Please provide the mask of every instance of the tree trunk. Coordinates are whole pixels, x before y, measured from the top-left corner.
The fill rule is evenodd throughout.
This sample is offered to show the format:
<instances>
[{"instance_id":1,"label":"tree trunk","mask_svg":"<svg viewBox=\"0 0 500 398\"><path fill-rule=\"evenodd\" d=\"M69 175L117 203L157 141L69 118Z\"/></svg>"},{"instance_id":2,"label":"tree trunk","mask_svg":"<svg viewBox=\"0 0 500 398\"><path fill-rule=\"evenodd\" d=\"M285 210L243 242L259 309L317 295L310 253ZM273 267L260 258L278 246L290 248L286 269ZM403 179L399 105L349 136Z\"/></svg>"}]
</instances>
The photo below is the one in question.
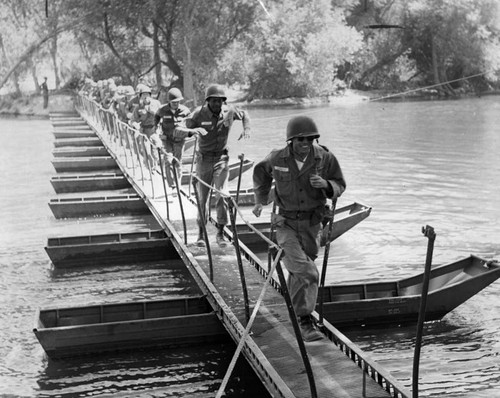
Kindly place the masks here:
<instances>
[{"instance_id":1,"label":"tree trunk","mask_svg":"<svg viewBox=\"0 0 500 398\"><path fill-rule=\"evenodd\" d=\"M9 65L9 69L5 75L1 78L0 83L0 89L3 87L10 77L17 69L19 66L29 58L44 44L54 36L55 36L66 30L73 28L76 28L78 22L73 22L63 26L55 30L44 37L37 42L29 46L13 65Z\"/></svg>"},{"instance_id":2,"label":"tree trunk","mask_svg":"<svg viewBox=\"0 0 500 398\"><path fill-rule=\"evenodd\" d=\"M51 39L50 52L54 70L55 84L55 88L58 89L60 88L60 82L59 71L57 61L57 47L58 49L57 35L56 35Z\"/></svg>"},{"instance_id":3,"label":"tree trunk","mask_svg":"<svg viewBox=\"0 0 500 398\"><path fill-rule=\"evenodd\" d=\"M408 47L404 46L406 47L400 49L396 52L381 59L374 65L363 72L359 79L359 82L362 83L373 73L382 68L393 63L402 55L407 51Z\"/></svg>"},{"instance_id":4,"label":"tree trunk","mask_svg":"<svg viewBox=\"0 0 500 398\"><path fill-rule=\"evenodd\" d=\"M15 70L12 76L12 81L15 88L15 92L17 96L21 96L21 91L19 83L19 73L17 69Z\"/></svg>"},{"instance_id":5,"label":"tree trunk","mask_svg":"<svg viewBox=\"0 0 500 398\"><path fill-rule=\"evenodd\" d=\"M156 82L158 92L161 88L162 84L162 66L160 56L159 46L158 31L158 24L153 20L153 51L155 68Z\"/></svg>"},{"instance_id":6,"label":"tree trunk","mask_svg":"<svg viewBox=\"0 0 500 398\"><path fill-rule=\"evenodd\" d=\"M441 83L439 75L438 60L435 42L434 38L434 34L432 32L431 37L431 45L432 65L432 69L433 73L434 81L435 84L439 84Z\"/></svg>"},{"instance_id":7,"label":"tree trunk","mask_svg":"<svg viewBox=\"0 0 500 398\"><path fill-rule=\"evenodd\" d=\"M438 91L445 96L455 96L455 93L452 87L448 84L442 83L447 81L446 72L445 67L442 65L440 66L436 43L435 41L434 34L432 34L431 39L432 68L433 72L434 79L434 83L440 85L436 87Z\"/></svg>"},{"instance_id":8,"label":"tree trunk","mask_svg":"<svg viewBox=\"0 0 500 398\"><path fill-rule=\"evenodd\" d=\"M184 44L186 52L186 57L184 65L183 82L183 86L184 96L186 99L186 103L189 107L191 102L193 107L197 107L197 100L194 91L193 77L192 70L191 51L188 40L185 36L184 39Z\"/></svg>"},{"instance_id":9,"label":"tree trunk","mask_svg":"<svg viewBox=\"0 0 500 398\"><path fill-rule=\"evenodd\" d=\"M39 95L40 95L41 92L40 85L38 78L37 73L36 61L32 58L28 61L29 63L29 67L33 81L35 89L36 94Z\"/></svg>"}]
</instances>

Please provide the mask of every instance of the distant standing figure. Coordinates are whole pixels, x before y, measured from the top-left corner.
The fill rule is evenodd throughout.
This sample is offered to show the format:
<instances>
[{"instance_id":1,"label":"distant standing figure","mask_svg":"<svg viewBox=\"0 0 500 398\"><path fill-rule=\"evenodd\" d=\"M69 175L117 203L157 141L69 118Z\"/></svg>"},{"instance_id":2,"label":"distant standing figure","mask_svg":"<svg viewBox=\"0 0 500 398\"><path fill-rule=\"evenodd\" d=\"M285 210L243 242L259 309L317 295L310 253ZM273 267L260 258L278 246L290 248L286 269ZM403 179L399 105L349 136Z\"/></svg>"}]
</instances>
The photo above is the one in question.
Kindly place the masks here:
<instances>
[{"instance_id":1,"label":"distant standing figure","mask_svg":"<svg viewBox=\"0 0 500 398\"><path fill-rule=\"evenodd\" d=\"M41 87L43 98L43 108L45 109L48 107L49 93L47 82L47 77L44 77L44 81L41 85Z\"/></svg>"},{"instance_id":2,"label":"distant standing figure","mask_svg":"<svg viewBox=\"0 0 500 398\"><path fill-rule=\"evenodd\" d=\"M190 113L189 108L179 103L183 98L181 91L177 88L171 88L167 94L167 103L161 106L155 115L155 129L161 123L162 132L161 139L164 148L167 153L170 153L181 162L185 143L186 137L174 137L174 130ZM178 182L181 178L181 163L176 163L173 167L167 160L165 165L167 182L170 188L174 188L175 182L173 175L173 171L175 170Z\"/></svg>"}]
</instances>

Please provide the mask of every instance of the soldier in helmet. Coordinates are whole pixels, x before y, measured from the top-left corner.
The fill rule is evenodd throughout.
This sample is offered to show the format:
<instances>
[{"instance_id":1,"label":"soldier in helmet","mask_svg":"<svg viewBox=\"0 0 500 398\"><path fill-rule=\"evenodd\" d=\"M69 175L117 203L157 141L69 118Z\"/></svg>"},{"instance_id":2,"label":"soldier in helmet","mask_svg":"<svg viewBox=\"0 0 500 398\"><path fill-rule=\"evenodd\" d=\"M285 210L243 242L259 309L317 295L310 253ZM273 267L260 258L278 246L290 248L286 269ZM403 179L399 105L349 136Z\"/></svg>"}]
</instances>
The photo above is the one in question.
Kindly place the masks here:
<instances>
[{"instance_id":1,"label":"soldier in helmet","mask_svg":"<svg viewBox=\"0 0 500 398\"><path fill-rule=\"evenodd\" d=\"M196 171L198 177L207 184L214 186L216 190L215 195L217 228L216 241L222 248L227 244L223 232L224 227L228 222L228 205L225 199L216 191L226 192L229 173L229 154L227 144L230 131L235 120L241 120L243 124L243 131L239 138L250 138L250 120L247 111L226 104L226 97L224 89L219 85L213 85L207 88L204 105L194 110L185 120L183 125L176 128L174 135L187 136L195 134L199 135L199 146ZM199 184L198 188L200 204L203 213L198 215L199 232L197 246L204 246L203 225L206 221L209 190L204 184Z\"/></svg>"},{"instance_id":2,"label":"soldier in helmet","mask_svg":"<svg viewBox=\"0 0 500 398\"><path fill-rule=\"evenodd\" d=\"M183 98L181 91L177 88L171 88L167 94L167 103L161 106L155 114L155 129L161 122L161 131L162 129L161 139L164 148L167 153L172 155L181 162L182 159L186 136L180 136L174 137L174 130L190 113L190 109L179 103ZM167 182L169 187L174 188L175 182L173 175L173 167L175 170L179 182L181 175L181 164L177 163L172 166L166 156L166 162L165 167Z\"/></svg>"},{"instance_id":3,"label":"soldier in helmet","mask_svg":"<svg viewBox=\"0 0 500 398\"><path fill-rule=\"evenodd\" d=\"M268 204L273 180L275 184L274 199L278 208L278 214L273 215L273 222L276 227L276 241L284 250L283 262L289 273L287 284L295 311L299 319L302 334L305 341L313 341L321 339L322 335L314 326L311 314L315 308L318 292L319 272L314 262L319 251L317 239L326 210L325 206L327 198L335 199L344 192L346 185L340 166L335 156L324 147L314 143L320 136L315 122L309 117L299 116L291 119L287 125L286 136L287 146L278 150L274 150L263 160L254 167L253 177L255 197L255 204L253 212L256 217L260 217L263 206Z\"/></svg>"},{"instance_id":4,"label":"soldier in helmet","mask_svg":"<svg viewBox=\"0 0 500 398\"><path fill-rule=\"evenodd\" d=\"M132 120L140 125L140 132L150 138L155 132L155 114L161 105L158 100L151 97L152 91L150 87L143 84L139 84L136 91L139 97L139 104L134 108Z\"/></svg>"},{"instance_id":5,"label":"soldier in helmet","mask_svg":"<svg viewBox=\"0 0 500 398\"><path fill-rule=\"evenodd\" d=\"M152 91L150 87L144 84L139 84L136 91L139 97L139 103L134 108L132 116L132 125L139 130L141 134L145 135L154 145L159 145L155 140L155 114L161 105L159 101L151 97ZM149 145L145 147L146 153L144 153L141 145L139 149L143 155L148 157L148 161L151 166L156 165L157 161L157 154Z\"/></svg>"}]
</instances>

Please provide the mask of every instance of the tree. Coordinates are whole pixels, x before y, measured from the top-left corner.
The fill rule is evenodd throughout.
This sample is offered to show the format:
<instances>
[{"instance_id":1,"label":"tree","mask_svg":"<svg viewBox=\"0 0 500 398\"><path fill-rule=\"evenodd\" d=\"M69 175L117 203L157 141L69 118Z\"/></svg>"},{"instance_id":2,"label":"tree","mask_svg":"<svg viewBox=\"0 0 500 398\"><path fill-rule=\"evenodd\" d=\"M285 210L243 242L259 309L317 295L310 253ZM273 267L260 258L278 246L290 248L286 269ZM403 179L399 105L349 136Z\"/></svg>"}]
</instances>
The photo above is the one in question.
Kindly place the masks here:
<instances>
[{"instance_id":1,"label":"tree","mask_svg":"<svg viewBox=\"0 0 500 398\"><path fill-rule=\"evenodd\" d=\"M358 88L397 88L432 85L445 95L454 95L454 90L462 83L450 84L441 84L449 81L480 73L487 68L496 68L498 64L491 55L498 52L498 21L494 20L498 12L498 4L492 0L410 0L403 2L397 2L393 0L377 0L353 7L349 10L348 21L363 32L365 44L362 51L357 55L352 72Z\"/></svg>"},{"instance_id":2,"label":"tree","mask_svg":"<svg viewBox=\"0 0 500 398\"><path fill-rule=\"evenodd\" d=\"M242 45L236 45L231 48L231 55L235 60L231 63L227 56L225 60L229 67L223 68L229 79L231 71L244 70L248 73L248 81L250 88L249 97L276 98L299 96L328 95L335 91L334 82L338 66L352 59L352 55L361 47L361 36L346 24L342 10L331 8L329 0L320 0L313 2L302 0L285 0L271 5L269 13L275 17L262 17L253 30L247 35ZM240 55L234 55L238 50Z\"/></svg>"}]
</instances>

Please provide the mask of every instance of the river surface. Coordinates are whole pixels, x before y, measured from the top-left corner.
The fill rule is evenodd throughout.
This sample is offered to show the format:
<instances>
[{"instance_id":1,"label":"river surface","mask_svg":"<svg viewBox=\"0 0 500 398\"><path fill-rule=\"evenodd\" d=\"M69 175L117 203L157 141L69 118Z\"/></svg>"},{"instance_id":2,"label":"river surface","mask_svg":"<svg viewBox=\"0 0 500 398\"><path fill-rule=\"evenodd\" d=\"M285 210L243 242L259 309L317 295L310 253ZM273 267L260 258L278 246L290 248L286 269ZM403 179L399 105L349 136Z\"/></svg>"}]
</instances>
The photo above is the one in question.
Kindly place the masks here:
<instances>
[{"instance_id":1,"label":"river surface","mask_svg":"<svg viewBox=\"0 0 500 398\"><path fill-rule=\"evenodd\" d=\"M391 279L410 276L423 271L428 240L421 233L422 226L431 225L437 234L434 250L433 265L443 264L474 253L487 259L500 258L500 96L452 101L400 102L357 102L310 108L249 109L254 123L252 138L247 141L236 141L242 127L237 124L230 141L232 158L243 152L250 159L261 160L271 149L283 146L287 120L293 115L304 114L315 118L321 133L320 142L336 153L349 185L338 206L356 201L373 207L371 216L332 244L326 283ZM60 361L47 360L32 331L36 308L46 306L125 301L197 293L188 273L180 266L167 269L160 264L151 263L101 269L87 268L76 271L54 271L43 249L48 236L68 236L113 231L124 232L158 227L153 219L145 217L104 217L99 219L75 221L54 219L47 203L55 195L49 181L55 172L51 164L53 139L49 120L2 118L0 122L0 167L2 178L0 224L0 308L0 397L85 397L106 395L172 397L212 397L224 375L234 350L232 344L217 344L186 349L134 352ZM421 359L420 397L500 397L500 281L497 281L440 320L425 324ZM405 385L411 386L414 327L353 330L345 333ZM245 363L239 363L228 389L228 397L265 397L261 384ZM246 173L241 187L251 186L251 176Z\"/></svg>"}]
</instances>

